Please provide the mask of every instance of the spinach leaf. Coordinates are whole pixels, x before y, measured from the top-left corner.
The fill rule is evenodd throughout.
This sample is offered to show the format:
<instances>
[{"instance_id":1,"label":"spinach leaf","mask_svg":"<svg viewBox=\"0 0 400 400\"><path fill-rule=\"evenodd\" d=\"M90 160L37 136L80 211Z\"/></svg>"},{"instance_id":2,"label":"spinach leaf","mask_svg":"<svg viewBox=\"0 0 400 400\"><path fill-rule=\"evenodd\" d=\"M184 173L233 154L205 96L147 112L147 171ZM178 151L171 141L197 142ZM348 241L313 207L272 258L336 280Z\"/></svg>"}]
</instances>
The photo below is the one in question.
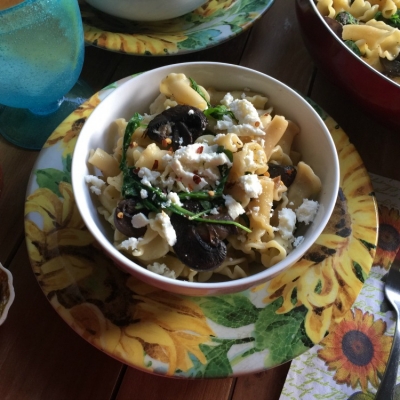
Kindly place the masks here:
<instances>
[{"instance_id":1,"label":"spinach leaf","mask_svg":"<svg viewBox=\"0 0 400 400\"><path fill-rule=\"evenodd\" d=\"M191 88L197 92L206 102L208 107L212 106L211 105L205 96L204 92L201 89L198 85L193 79L189 77L190 82L191 84Z\"/></svg>"},{"instance_id":2,"label":"spinach leaf","mask_svg":"<svg viewBox=\"0 0 400 400\"><path fill-rule=\"evenodd\" d=\"M374 19L378 21L382 21L391 26L395 28L399 28L400 30L400 10L397 10L395 14L394 14L388 18L385 18L382 13L382 12L379 11L375 16Z\"/></svg>"},{"instance_id":3,"label":"spinach leaf","mask_svg":"<svg viewBox=\"0 0 400 400\"><path fill-rule=\"evenodd\" d=\"M214 107L210 107L202 112L208 117L212 117L217 120L222 120L225 115L229 116L231 119L237 121L237 120L232 111L231 111L224 105L218 105Z\"/></svg>"},{"instance_id":4,"label":"spinach leaf","mask_svg":"<svg viewBox=\"0 0 400 400\"><path fill-rule=\"evenodd\" d=\"M354 41L350 40L346 40L345 42L344 40L344 44L352 50L356 55L361 56L361 52L359 48Z\"/></svg>"},{"instance_id":5,"label":"spinach leaf","mask_svg":"<svg viewBox=\"0 0 400 400\"><path fill-rule=\"evenodd\" d=\"M128 149L130 145L132 136L135 131L140 125L143 118L139 113L135 113L134 115L129 121L126 127L123 140L122 155L121 161L120 164L120 169L125 173L126 167L127 169L126 162L126 154Z\"/></svg>"}]
</instances>

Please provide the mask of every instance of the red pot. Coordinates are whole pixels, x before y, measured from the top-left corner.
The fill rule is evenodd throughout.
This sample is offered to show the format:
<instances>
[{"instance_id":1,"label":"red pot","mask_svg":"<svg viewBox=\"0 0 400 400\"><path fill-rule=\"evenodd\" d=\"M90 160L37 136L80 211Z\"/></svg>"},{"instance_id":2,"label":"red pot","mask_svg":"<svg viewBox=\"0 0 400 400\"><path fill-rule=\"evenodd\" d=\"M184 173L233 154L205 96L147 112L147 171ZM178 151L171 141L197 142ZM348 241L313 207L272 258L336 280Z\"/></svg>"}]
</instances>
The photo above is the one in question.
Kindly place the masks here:
<instances>
[{"instance_id":1,"label":"red pot","mask_svg":"<svg viewBox=\"0 0 400 400\"><path fill-rule=\"evenodd\" d=\"M360 106L385 125L395 129L400 128L400 85L391 80L381 73L374 69L349 49L342 41L329 27L319 12L313 0L296 0L296 11L304 42L316 65L337 85L357 102Z\"/></svg>"}]
</instances>

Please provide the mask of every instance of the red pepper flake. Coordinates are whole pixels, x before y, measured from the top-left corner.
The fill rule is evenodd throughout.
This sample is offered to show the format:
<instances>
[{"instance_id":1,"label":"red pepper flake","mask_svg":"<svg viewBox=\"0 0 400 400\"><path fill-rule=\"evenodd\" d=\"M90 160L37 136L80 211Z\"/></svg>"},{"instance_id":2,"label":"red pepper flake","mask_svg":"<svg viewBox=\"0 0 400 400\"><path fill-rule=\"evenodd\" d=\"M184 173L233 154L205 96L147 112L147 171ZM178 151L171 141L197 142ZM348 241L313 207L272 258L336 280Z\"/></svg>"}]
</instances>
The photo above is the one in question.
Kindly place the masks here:
<instances>
[{"instance_id":1,"label":"red pepper flake","mask_svg":"<svg viewBox=\"0 0 400 400\"><path fill-rule=\"evenodd\" d=\"M166 147L172 143L172 140L170 138L166 138L162 140L162 146L165 147Z\"/></svg>"},{"instance_id":2,"label":"red pepper flake","mask_svg":"<svg viewBox=\"0 0 400 400\"><path fill-rule=\"evenodd\" d=\"M199 176L195 174L194 176L193 174L193 181L197 184L198 184L202 181L201 180L200 176Z\"/></svg>"},{"instance_id":3,"label":"red pepper flake","mask_svg":"<svg viewBox=\"0 0 400 400\"><path fill-rule=\"evenodd\" d=\"M256 126L254 127L256 127L260 126L260 122L258 121L256 121L254 125Z\"/></svg>"},{"instance_id":4,"label":"red pepper flake","mask_svg":"<svg viewBox=\"0 0 400 400\"><path fill-rule=\"evenodd\" d=\"M196 153L201 154L203 152L204 146L199 146L196 151Z\"/></svg>"},{"instance_id":5,"label":"red pepper flake","mask_svg":"<svg viewBox=\"0 0 400 400\"><path fill-rule=\"evenodd\" d=\"M154 160L154 161L153 165L152 170L157 170L159 162L157 161L159 160Z\"/></svg>"},{"instance_id":6,"label":"red pepper flake","mask_svg":"<svg viewBox=\"0 0 400 400\"><path fill-rule=\"evenodd\" d=\"M132 148L134 148L138 146L138 143L137 142L134 142L130 143L129 147Z\"/></svg>"},{"instance_id":7,"label":"red pepper flake","mask_svg":"<svg viewBox=\"0 0 400 400\"><path fill-rule=\"evenodd\" d=\"M138 174L140 170L140 168L136 168L132 171L136 174Z\"/></svg>"},{"instance_id":8,"label":"red pepper flake","mask_svg":"<svg viewBox=\"0 0 400 400\"><path fill-rule=\"evenodd\" d=\"M123 212L118 212L117 214L117 218L122 219L124 215Z\"/></svg>"}]
</instances>

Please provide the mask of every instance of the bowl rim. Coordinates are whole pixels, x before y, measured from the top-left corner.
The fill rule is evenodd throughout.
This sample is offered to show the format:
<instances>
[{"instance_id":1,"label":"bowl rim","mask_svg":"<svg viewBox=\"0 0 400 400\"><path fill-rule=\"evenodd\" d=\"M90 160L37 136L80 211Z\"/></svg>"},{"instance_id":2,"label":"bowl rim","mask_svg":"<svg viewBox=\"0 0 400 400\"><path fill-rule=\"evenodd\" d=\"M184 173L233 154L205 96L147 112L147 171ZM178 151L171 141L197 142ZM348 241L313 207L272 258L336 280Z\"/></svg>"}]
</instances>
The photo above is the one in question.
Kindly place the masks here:
<instances>
[{"instance_id":1,"label":"bowl rim","mask_svg":"<svg viewBox=\"0 0 400 400\"><path fill-rule=\"evenodd\" d=\"M156 18L143 16L147 14L140 11L139 13L140 17L137 17L138 10L134 11L130 5L125 1L108 5L109 1L99 0L85 0L89 5L97 10L109 15L129 21L147 23L166 21L172 19L177 18L192 12L206 3L209 0L191 0L191 2L187 1L179 1L178 6L185 6L184 11L171 11L176 9L170 5L168 8L162 8L163 16ZM148 8L152 8L152 5L144 5ZM160 9L156 11L160 14ZM136 14L136 19L132 17ZM195 6L191 3L195 2ZM190 7L189 4L192 4Z\"/></svg>"},{"instance_id":2,"label":"bowl rim","mask_svg":"<svg viewBox=\"0 0 400 400\"><path fill-rule=\"evenodd\" d=\"M192 282L172 279L153 272L130 259L119 250L113 244L101 231L95 222L88 218L83 207L86 202L76 201L78 209L86 226L106 253L121 268L143 281L167 291L184 294L201 295L209 295L221 293L234 293L263 283L280 273L294 264L304 255L304 251L296 252L297 248L293 249L284 259L285 263L280 262L255 274L234 280L228 280L221 282ZM236 69L238 72L245 71L261 78L269 80L286 91L292 96L297 97L317 120L327 139L327 144L331 147L335 165L331 166L335 171L335 182L330 182L337 194L339 188L340 174L339 160L333 139L327 127L315 109L301 95L284 83L268 75L253 69L239 65L217 62L198 61L173 64L164 66L147 71L139 75L142 80L153 74L167 70L183 68L186 66L209 67L217 66ZM113 98L117 97L119 92L128 86L131 78L116 89L100 103L88 118L77 139L72 160L71 172L73 192L79 195L74 197L86 199L86 196L79 196L87 185L83 182L85 177L80 173L77 159L74 155L80 147L79 143L89 138L91 134L87 133L90 126L89 119L93 121L96 116ZM328 222L336 202L336 196L332 196L323 212L328 215L324 217ZM316 227L312 237L318 238L325 227L326 223ZM83 161L87 164L87 155ZM308 248L312 246L313 241Z\"/></svg>"},{"instance_id":3,"label":"bowl rim","mask_svg":"<svg viewBox=\"0 0 400 400\"><path fill-rule=\"evenodd\" d=\"M361 57L354 53L349 47L344 44L343 40L340 39L329 26L325 20L323 16L319 11L316 5L313 0L304 0L309 2L315 13L320 20L325 26L325 28L329 31L331 35L341 46L347 52L352 55L355 59L357 59L367 68L372 72L377 74L381 77L389 84L395 87L400 87L400 83L394 81L388 77L378 70L374 68L369 64ZM296 0L299 2L302 0Z\"/></svg>"}]
</instances>

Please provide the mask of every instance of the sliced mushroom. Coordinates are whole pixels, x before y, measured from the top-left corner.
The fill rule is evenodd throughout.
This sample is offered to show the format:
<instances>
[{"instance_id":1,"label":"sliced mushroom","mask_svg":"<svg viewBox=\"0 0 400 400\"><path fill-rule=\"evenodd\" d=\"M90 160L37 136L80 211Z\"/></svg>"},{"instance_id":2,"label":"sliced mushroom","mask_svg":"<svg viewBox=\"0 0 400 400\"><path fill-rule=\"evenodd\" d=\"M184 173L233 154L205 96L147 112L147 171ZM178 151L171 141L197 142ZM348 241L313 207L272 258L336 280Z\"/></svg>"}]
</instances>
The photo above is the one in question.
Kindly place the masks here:
<instances>
[{"instance_id":1,"label":"sliced mushroom","mask_svg":"<svg viewBox=\"0 0 400 400\"><path fill-rule=\"evenodd\" d=\"M171 222L175 230L177 237L177 241L173 248L178 258L186 265L192 269L199 271L210 271L219 267L227 256L227 248L224 239L231 234L237 234L237 227L233 225L229 225L210 223L192 221L184 217L174 213L171 217ZM232 220L228 214L219 214L206 217L210 219L227 220Z\"/></svg>"},{"instance_id":2,"label":"sliced mushroom","mask_svg":"<svg viewBox=\"0 0 400 400\"><path fill-rule=\"evenodd\" d=\"M186 146L194 143L197 138L203 134L207 126L207 119L203 112L198 108L186 105L178 105L164 111L153 119L149 124L146 131L146 135L158 143L162 143L169 138L173 148L175 150L181 146Z\"/></svg>"},{"instance_id":3,"label":"sliced mushroom","mask_svg":"<svg viewBox=\"0 0 400 400\"><path fill-rule=\"evenodd\" d=\"M293 182L296 176L297 172L296 168L295 167L291 165L286 166L270 163L272 164L268 164L268 171L270 175L271 178L276 178L274 177L280 176L282 181L285 185L287 187L289 187Z\"/></svg>"},{"instance_id":4,"label":"sliced mushroom","mask_svg":"<svg viewBox=\"0 0 400 400\"><path fill-rule=\"evenodd\" d=\"M343 25L335 19L328 17L325 16L324 19L325 21L334 33L341 39L342 39Z\"/></svg>"},{"instance_id":5,"label":"sliced mushroom","mask_svg":"<svg viewBox=\"0 0 400 400\"><path fill-rule=\"evenodd\" d=\"M132 224L132 217L137 214L141 212L144 214L148 214L148 211L143 209L138 204L137 200L131 198L127 198L129 199L124 199L119 202L116 208L114 216L114 224L117 230L129 237L135 237L137 238L143 236L146 231L147 227L134 228Z\"/></svg>"},{"instance_id":6,"label":"sliced mushroom","mask_svg":"<svg viewBox=\"0 0 400 400\"><path fill-rule=\"evenodd\" d=\"M386 74L391 77L399 77L400 75L400 56L397 57L397 58L393 60L389 60L386 58L380 58L381 65L383 66Z\"/></svg>"}]
</instances>

